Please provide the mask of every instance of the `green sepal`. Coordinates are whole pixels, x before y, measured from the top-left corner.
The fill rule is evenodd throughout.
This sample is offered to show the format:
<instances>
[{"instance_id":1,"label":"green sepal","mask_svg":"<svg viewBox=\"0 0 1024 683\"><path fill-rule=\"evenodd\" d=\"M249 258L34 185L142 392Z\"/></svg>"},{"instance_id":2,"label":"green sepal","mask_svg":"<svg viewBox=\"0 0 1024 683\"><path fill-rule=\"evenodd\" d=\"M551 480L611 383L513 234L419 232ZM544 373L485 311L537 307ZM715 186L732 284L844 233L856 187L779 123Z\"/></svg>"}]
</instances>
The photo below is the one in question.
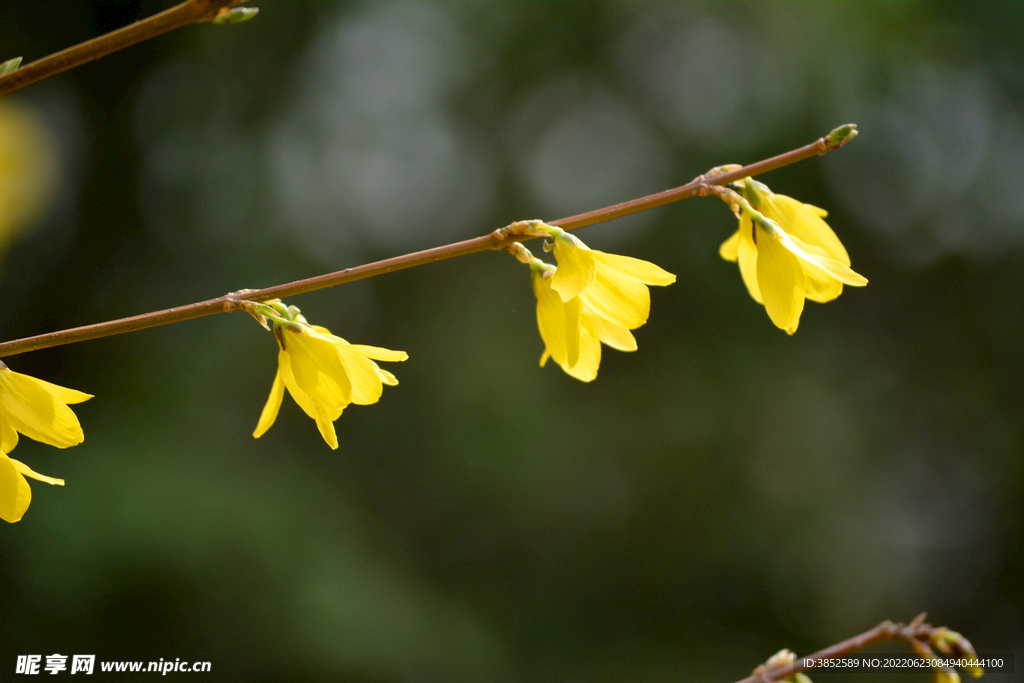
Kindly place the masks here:
<instances>
[{"instance_id":1,"label":"green sepal","mask_svg":"<svg viewBox=\"0 0 1024 683\"><path fill-rule=\"evenodd\" d=\"M754 209L760 209L762 205L762 196L757 187L757 184L749 177L743 179L743 195Z\"/></svg>"}]
</instances>

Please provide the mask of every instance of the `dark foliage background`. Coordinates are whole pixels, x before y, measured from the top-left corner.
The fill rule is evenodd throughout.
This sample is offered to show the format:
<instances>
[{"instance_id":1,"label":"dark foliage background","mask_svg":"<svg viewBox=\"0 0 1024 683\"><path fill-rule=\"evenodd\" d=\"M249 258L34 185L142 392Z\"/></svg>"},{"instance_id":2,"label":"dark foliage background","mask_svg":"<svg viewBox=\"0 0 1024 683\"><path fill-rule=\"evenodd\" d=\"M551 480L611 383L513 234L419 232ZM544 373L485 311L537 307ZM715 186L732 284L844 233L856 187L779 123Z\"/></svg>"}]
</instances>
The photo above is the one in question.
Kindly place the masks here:
<instances>
[{"instance_id":1,"label":"dark foliage background","mask_svg":"<svg viewBox=\"0 0 1024 683\"><path fill-rule=\"evenodd\" d=\"M38 484L26 519L0 530L0 678L8 680L17 654L96 654L99 660L207 659L221 681L731 681L784 646L805 653L889 619L908 620L920 611L967 634L982 651L1023 651L1022 437L1024 308L1024 4L1003 2L625 3L292 3L267 0L256 20L233 27L192 26L12 95L44 121L57 149L59 185L40 223L7 247L0 272L0 335L8 339L119 317L296 279L477 235L521 218L558 218L679 185L716 164L753 161L806 143L839 124L855 120L863 134L846 149L762 177L774 190L823 207L869 285L825 306L809 304L794 338L775 329L716 250L736 224L718 200L691 200L577 233L592 247L653 260L680 277L674 286L653 291L653 311L635 354L606 353L598 380L587 386L536 362L541 352L526 269L504 254L482 254L297 297L305 315L350 340L408 351L411 360L393 369L402 382L373 407L350 407L337 424L341 448L333 453L289 398L270 433L250 438L276 368L274 340L244 315L224 316L5 359L15 370L97 394L77 409L88 439L64 453L23 439L15 457L68 482L63 490ZM158 11L165 2L82 1L0 4L0 56L34 59ZM814 680L925 680L926 673L826 673Z\"/></svg>"}]
</instances>

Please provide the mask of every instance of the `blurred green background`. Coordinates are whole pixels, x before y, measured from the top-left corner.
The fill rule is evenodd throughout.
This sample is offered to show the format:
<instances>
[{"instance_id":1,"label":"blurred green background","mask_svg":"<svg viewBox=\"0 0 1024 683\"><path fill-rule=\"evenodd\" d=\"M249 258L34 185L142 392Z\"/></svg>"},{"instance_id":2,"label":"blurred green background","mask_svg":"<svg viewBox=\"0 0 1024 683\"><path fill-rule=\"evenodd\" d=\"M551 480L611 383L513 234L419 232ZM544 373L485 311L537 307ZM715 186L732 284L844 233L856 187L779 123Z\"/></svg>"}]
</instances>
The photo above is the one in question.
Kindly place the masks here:
<instances>
[{"instance_id":1,"label":"blurred green background","mask_svg":"<svg viewBox=\"0 0 1024 683\"><path fill-rule=\"evenodd\" d=\"M3 98L0 110L28 112L47 141L32 146L39 207L2 237L0 337L12 339L276 284L479 235L521 218L560 218L679 185L717 164L750 162L803 145L843 122L858 122L862 135L845 149L760 177L774 190L822 207L869 285L824 306L809 303L794 338L775 328L716 250L736 224L721 201L695 199L577 232L591 247L652 260L679 276L675 286L652 289L652 314L633 355L606 350L598 379L588 386L537 362L542 350L526 268L502 253L479 254L293 298L309 319L354 342L408 351L378 405L348 408L337 424L341 448L333 453L289 397L274 427L257 442L251 436L275 373L275 340L242 313L6 358L12 369L97 395L77 409L87 441L65 452L23 439L14 456L68 485L32 484L34 500L22 523L0 526L0 679L9 680L16 654L96 654L99 660L207 659L221 681L733 681L784 646L803 654L889 619L908 620L920 611L966 634L981 651L1024 651L1024 531L1021 526L1024 417L1024 4L1007 2L577 3L307 3L266 0L257 19L237 26L190 26ZM39 57L162 10L168 2L84 1L0 4L0 57ZM927 680L927 673L825 673L814 681Z\"/></svg>"}]
</instances>

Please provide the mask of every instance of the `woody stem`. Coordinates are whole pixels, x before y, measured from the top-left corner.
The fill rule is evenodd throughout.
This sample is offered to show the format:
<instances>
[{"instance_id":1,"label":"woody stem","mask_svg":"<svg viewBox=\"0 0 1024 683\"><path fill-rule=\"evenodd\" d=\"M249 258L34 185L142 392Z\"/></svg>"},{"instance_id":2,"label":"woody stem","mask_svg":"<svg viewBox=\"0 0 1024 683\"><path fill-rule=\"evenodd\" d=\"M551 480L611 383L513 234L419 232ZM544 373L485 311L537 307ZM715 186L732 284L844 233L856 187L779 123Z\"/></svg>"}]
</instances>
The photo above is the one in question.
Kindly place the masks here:
<instances>
[{"instance_id":1,"label":"woody stem","mask_svg":"<svg viewBox=\"0 0 1024 683\"><path fill-rule=\"evenodd\" d=\"M185 25L212 20L221 9L235 4L241 0L190 0L145 19L42 58L0 77L0 97L49 77L144 41Z\"/></svg>"},{"instance_id":2,"label":"woody stem","mask_svg":"<svg viewBox=\"0 0 1024 683\"><path fill-rule=\"evenodd\" d=\"M932 626L924 621L926 615L922 613L907 625L885 621L872 629L853 637L830 646L805 657L796 658L792 663L769 669L763 666L757 667L751 675L735 683L764 683L781 680L799 672L819 666L825 660L834 659L863 649L873 644L896 640L903 641L916 653L922 656L930 655L931 651L928 642L932 634L944 630Z\"/></svg>"}]
</instances>

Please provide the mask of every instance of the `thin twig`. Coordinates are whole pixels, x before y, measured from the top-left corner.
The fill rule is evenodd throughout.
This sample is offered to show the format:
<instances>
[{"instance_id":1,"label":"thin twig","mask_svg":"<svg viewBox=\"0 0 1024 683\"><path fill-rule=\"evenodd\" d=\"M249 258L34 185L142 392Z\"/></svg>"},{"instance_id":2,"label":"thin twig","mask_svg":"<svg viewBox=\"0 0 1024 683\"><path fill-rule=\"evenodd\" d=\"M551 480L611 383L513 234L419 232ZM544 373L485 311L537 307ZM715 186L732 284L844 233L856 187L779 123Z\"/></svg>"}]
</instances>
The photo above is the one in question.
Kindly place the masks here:
<instances>
[{"instance_id":1,"label":"thin twig","mask_svg":"<svg viewBox=\"0 0 1024 683\"><path fill-rule=\"evenodd\" d=\"M37 60L0 77L0 97L54 75L131 46L185 25L212 20L222 8L235 4L241 0L190 0L145 19Z\"/></svg>"},{"instance_id":2,"label":"thin twig","mask_svg":"<svg viewBox=\"0 0 1024 683\"><path fill-rule=\"evenodd\" d=\"M0 357L61 345L94 339L192 319L212 314L237 310L236 302L242 299L256 302L287 297L428 263L487 250L504 248L514 242L532 239L534 235L520 234L506 228L475 238L289 283L258 290L244 290L205 301L120 319L0 343ZM549 223L568 231L706 193L710 185L720 185L782 167L824 153L841 146L856 134L854 127L848 125L837 129L829 135L801 148L724 173L700 177L680 187L606 208L557 220Z\"/></svg>"}]
</instances>

